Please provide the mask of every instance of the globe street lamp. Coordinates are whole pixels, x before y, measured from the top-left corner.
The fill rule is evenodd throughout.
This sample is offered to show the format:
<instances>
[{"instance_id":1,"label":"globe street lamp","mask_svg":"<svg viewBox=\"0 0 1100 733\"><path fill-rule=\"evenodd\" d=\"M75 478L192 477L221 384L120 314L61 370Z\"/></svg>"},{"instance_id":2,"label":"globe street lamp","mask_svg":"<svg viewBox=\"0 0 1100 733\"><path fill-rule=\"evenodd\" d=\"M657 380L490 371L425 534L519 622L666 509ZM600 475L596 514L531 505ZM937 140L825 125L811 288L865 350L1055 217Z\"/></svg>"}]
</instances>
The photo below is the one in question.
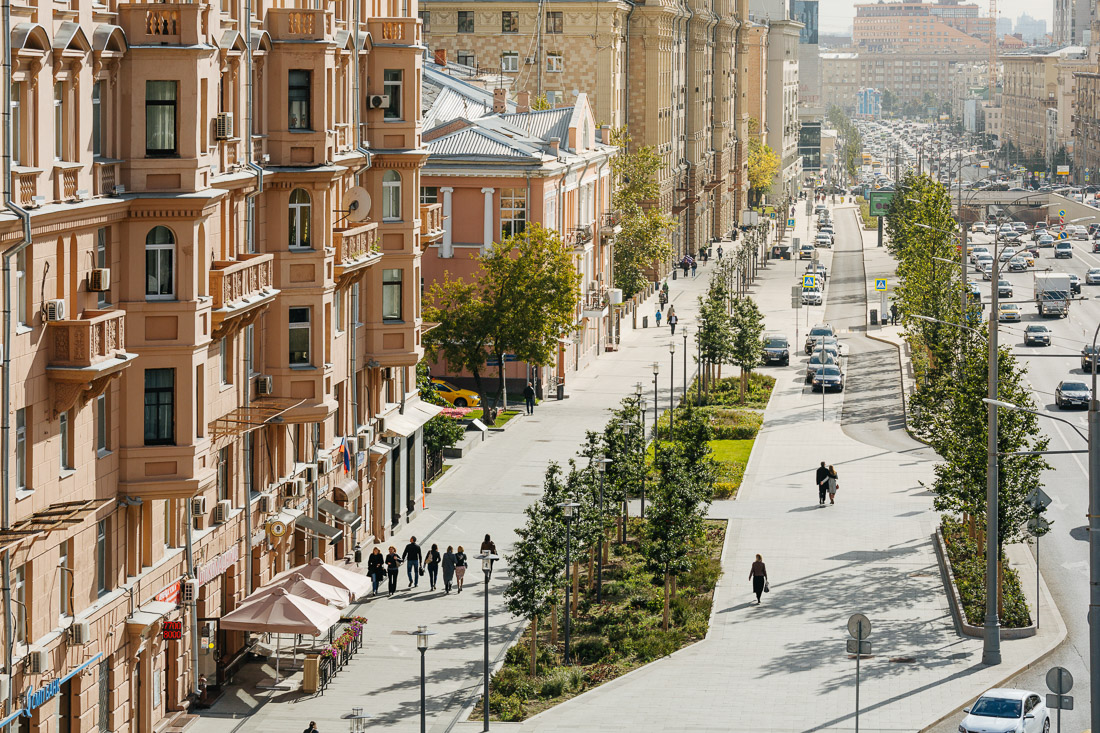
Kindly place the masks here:
<instances>
[{"instance_id":1,"label":"globe street lamp","mask_svg":"<svg viewBox=\"0 0 1100 733\"><path fill-rule=\"evenodd\" d=\"M689 329L685 326L682 330L684 344L683 347L683 360L684 364L683 369L683 384L682 403L686 404L687 399L686 394L688 386L688 343Z\"/></svg>"},{"instance_id":2,"label":"globe street lamp","mask_svg":"<svg viewBox=\"0 0 1100 733\"><path fill-rule=\"evenodd\" d=\"M494 562L500 557L489 550L475 557L481 560L485 580L484 603L484 657L483 662L484 698L486 702L484 706L484 724L483 731L489 731L489 682L490 676L489 669L489 583Z\"/></svg>"},{"instance_id":3,"label":"globe street lamp","mask_svg":"<svg viewBox=\"0 0 1100 733\"><path fill-rule=\"evenodd\" d=\"M639 406L639 425L641 432L640 441L640 460L641 464L640 481L640 508L639 517L645 519L645 505L646 471L645 461L646 453L646 447L644 417L647 407L647 399L641 398Z\"/></svg>"},{"instance_id":4,"label":"globe street lamp","mask_svg":"<svg viewBox=\"0 0 1100 733\"><path fill-rule=\"evenodd\" d=\"M570 566L571 562L570 549L571 542L570 537L571 523L575 509L581 506L577 502L563 502L555 505L563 510L566 523L566 554L565 577L565 615L564 638L565 642L564 651L564 660L566 664L570 664Z\"/></svg>"},{"instance_id":5,"label":"globe street lamp","mask_svg":"<svg viewBox=\"0 0 1100 733\"><path fill-rule=\"evenodd\" d=\"M674 371L675 361L674 357L676 342L672 339L669 343L670 363L670 417L669 436L671 441L673 433L673 419L675 406L674 391Z\"/></svg>"},{"instance_id":6,"label":"globe street lamp","mask_svg":"<svg viewBox=\"0 0 1100 733\"><path fill-rule=\"evenodd\" d=\"M426 733L426 697L425 690L426 678L425 655L428 645L428 637L436 633L428 630L426 626L422 625L407 634L416 636L417 647L420 652L421 658L420 695L420 727L421 733ZM488 705L488 697L486 696L484 704L487 708Z\"/></svg>"},{"instance_id":7,"label":"globe street lamp","mask_svg":"<svg viewBox=\"0 0 1100 733\"><path fill-rule=\"evenodd\" d=\"M604 514L604 484L607 468L613 461L605 457L595 460L600 475L599 498L599 525L597 569L597 603L602 603L602 577L603 555L605 523Z\"/></svg>"},{"instance_id":8,"label":"globe street lamp","mask_svg":"<svg viewBox=\"0 0 1100 733\"><path fill-rule=\"evenodd\" d=\"M657 447L659 435L658 434L658 412L659 408L658 385L657 379L659 372L659 366L658 362L653 362L652 367L653 375L654 397L654 451L656 460Z\"/></svg>"}]
</instances>

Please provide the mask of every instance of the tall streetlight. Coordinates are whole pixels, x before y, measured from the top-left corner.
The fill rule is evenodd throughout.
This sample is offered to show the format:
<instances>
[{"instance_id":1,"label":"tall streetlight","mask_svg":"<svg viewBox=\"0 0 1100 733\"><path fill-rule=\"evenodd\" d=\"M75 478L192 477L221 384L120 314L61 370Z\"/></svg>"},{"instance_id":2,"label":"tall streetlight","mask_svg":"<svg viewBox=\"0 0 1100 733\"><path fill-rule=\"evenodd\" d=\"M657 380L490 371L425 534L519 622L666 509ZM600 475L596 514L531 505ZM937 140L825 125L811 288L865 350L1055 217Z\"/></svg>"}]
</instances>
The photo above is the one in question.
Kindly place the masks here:
<instances>
[{"instance_id":1,"label":"tall streetlight","mask_svg":"<svg viewBox=\"0 0 1100 733\"><path fill-rule=\"evenodd\" d=\"M669 344L670 364L670 415L669 438L672 439L673 431L673 421L675 405L674 386L674 372L675 360L674 356L676 343L675 340L670 340Z\"/></svg>"},{"instance_id":2,"label":"tall streetlight","mask_svg":"<svg viewBox=\"0 0 1100 733\"><path fill-rule=\"evenodd\" d=\"M570 664L570 619L571 615L570 606L570 581L571 547L570 530L574 512L581 504L574 502L563 502L555 505L562 509L566 524L566 546L565 597L564 658L565 664Z\"/></svg>"},{"instance_id":3,"label":"tall streetlight","mask_svg":"<svg viewBox=\"0 0 1100 733\"><path fill-rule=\"evenodd\" d=\"M436 633L428 630L426 626L421 625L414 631L408 632L408 634L416 636L417 649L420 651L421 659L420 692L420 729L421 733L426 733L426 693L425 689L426 681L426 667L425 654L428 647L428 638ZM486 709L488 709L489 701L487 692L483 703Z\"/></svg>"},{"instance_id":4,"label":"tall streetlight","mask_svg":"<svg viewBox=\"0 0 1100 733\"><path fill-rule=\"evenodd\" d=\"M483 731L489 731L489 682L490 678L489 655L489 583L494 562L500 557L488 550L476 556L482 563L482 568L485 582L484 587L484 641L483 672L484 698L486 702L484 706L484 724Z\"/></svg>"},{"instance_id":5,"label":"tall streetlight","mask_svg":"<svg viewBox=\"0 0 1100 733\"><path fill-rule=\"evenodd\" d=\"M688 385L688 343L689 329L685 326L682 330L684 343L683 346L683 390L681 403L686 404L688 400L686 396Z\"/></svg>"},{"instance_id":6,"label":"tall streetlight","mask_svg":"<svg viewBox=\"0 0 1100 733\"><path fill-rule=\"evenodd\" d=\"M658 440L658 419L659 409L658 386L657 380L659 372L659 362L653 362L652 366L653 376L654 398L654 451L656 460Z\"/></svg>"},{"instance_id":7,"label":"tall streetlight","mask_svg":"<svg viewBox=\"0 0 1100 733\"><path fill-rule=\"evenodd\" d=\"M640 516L644 519L645 497L645 422L646 402L643 397L643 385L640 381L635 384L635 395L638 402L638 421L641 434L640 447L641 455L641 507Z\"/></svg>"},{"instance_id":8,"label":"tall streetlight","mask_svg":"<svg viewBox=\"0 0 1100 733\"><path fill-rule=\"evenodd\" d=\"M604 457L595 460L600 475L599 494L599 525L597 568L597 603L602 603L602 575L604 540L605 523L604 514L604 485L607 468L613 461Z\"/></svg>"}]
</instances>

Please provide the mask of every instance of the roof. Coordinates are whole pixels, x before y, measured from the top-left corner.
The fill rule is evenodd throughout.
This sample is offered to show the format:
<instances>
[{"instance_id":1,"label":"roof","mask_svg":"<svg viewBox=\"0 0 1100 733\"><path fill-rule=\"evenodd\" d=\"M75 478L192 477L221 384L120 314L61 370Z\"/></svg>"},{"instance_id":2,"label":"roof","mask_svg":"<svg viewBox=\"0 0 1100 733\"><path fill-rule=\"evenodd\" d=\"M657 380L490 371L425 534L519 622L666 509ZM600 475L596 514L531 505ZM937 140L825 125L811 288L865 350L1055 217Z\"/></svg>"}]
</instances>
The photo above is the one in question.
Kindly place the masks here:
<instances>
[{"instance_id":1,"label":"roof","mask_svg":"<svg viewBox=\"0 0 1100 733\"><path fill-rule=\"evenodd\" d=\"M555 137L564 145L568 143L568 135L570 123L574 111L574 107L500 115L501 119L523 127L534 137L546 140Z\"/></svg>"},{"instance_id":2,"label":"roof","mask_svg":"<svg viewBox=\"0 0 1100 733\"><path fill-rule=\"evenodd\" d=\"M435 63L425 62L423 66L423 82L421 98L421 109L423 116L423 129L427 131L453 120L462 118L471 119L492 113L494 96L491 91L465 81L450 74L442 67ZM508 110L515 110L516 104L510 101L506 103Z\"/></svg>"}]
</instances>

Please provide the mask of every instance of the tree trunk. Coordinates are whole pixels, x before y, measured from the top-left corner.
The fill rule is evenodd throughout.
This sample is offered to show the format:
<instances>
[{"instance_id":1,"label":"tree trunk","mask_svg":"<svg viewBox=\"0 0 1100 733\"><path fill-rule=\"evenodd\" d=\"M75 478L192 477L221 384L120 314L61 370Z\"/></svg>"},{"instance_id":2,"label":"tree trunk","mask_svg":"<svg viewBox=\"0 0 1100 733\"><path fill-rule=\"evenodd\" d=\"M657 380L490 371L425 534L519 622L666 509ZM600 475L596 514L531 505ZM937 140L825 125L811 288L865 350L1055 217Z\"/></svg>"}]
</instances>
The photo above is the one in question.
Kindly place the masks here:
<instances>
[{"instance_id":1,"label":"tree trunk","mask_svg":"<svg viewBox=\"0 0 1100 733\"><path fill-rule=\"evenodd\" d=\"M472 371L476 387L479 395L486 395L481 374L479 370L476 369ZM486 403L483 403L483 409L482 422L491 427L495 422L492 417L492 412L488 407Z\"/></svg>"},{"instance_id":2,"label":"tree trunk","mask_svg":"<svg viewBox=\"0 0 1100 733\"><path fill-rule=\"evenodd\" d=\"M588 561L587 580L586 584L588 590L592 590L595 586L595 575L594 571L595 561L595 547L590 547L588 551Z\"/></svg>"},{"instance_id":3,"label":"tree trunk","mask_svg":"<svg viewBox=\"0 0 1100 733\"><path fill-rule=\"evenodd\" d=\"M665 573L664 592L664 599L663 620L662 625L663 631L667 632L669 628L670 612L670 576L667 569Z\"/></svg>"},{"instance_id":4,"label":"tree trunk","mask_svg":"<svg viewBox=\"0 0 1100 733\"><path fill-rule=\"evenodd\" d=\"M538 649L537 642L538 616L536 615L532 618L531 629L530 667L529 672L531 677L537 676L537 653Z\"/></svg>"},{"instance_id":5,"label":"tree trunk","mask_svg":"<svg viewBox=\"0 0 1100 733\"><path fill-rule=\"evenodd\" d=\"M675 598L677 594L677 576L673 575L671 577L671 597Z\"/></svg>"},{"instance_id":6,"label":"tree trunk","mask_svg":"<svg viewBox=\"0 0 1100 733\"><path fill-rule=\"evenodd\" d=\"M609 554L610 542L605 541L602 543L603 553L603 564L606 565L609 563Z\"/></svg>"},{"instance_id":7,"label":"tree trunk","mask_svg":"<svg viewBox=\"0 0 1100 733\"><path fill-rule=\"evenodd\" d=\"M578 607L579 585L579 577L580 565L579 561L574 561L573 576L572 580L573 584L572 592L571 607L572 617L576 619Z\"/></svg>"},{"instance_id":8,"label":"tree trunk","mask_svg":"<svg viewBox=\"0 0 1100 733\"><path fill-rule=\"evenodd\" d=\"M739 385L740 393L740 400L741 404L744 404L746 400L746 373L743 365L740 369Z\"/></svg>"},{"instance_id":9,"label":"tree trunk","mask_svg":"<svg viewBox=\"0 0 1100 733\"><path fill-rule=\"evenodd\" d=\"M557 605L555 602L551 607L551 644L556 646L558 642L558 616Z\"/></svg>"},{"instance_id":10,"label":"tree trunk","mask_svg":"<svg viewBox=\"0 0 1100 733\"><path fill-rule=\"evenodd\" d=\"M504 353L501 352L496 355L499 360L498 373L498 393L493 407L498 407L498 414L507 409L506 398L507 398L506 385L506 368L504 358Z\"/></svg>"}]
</instances>

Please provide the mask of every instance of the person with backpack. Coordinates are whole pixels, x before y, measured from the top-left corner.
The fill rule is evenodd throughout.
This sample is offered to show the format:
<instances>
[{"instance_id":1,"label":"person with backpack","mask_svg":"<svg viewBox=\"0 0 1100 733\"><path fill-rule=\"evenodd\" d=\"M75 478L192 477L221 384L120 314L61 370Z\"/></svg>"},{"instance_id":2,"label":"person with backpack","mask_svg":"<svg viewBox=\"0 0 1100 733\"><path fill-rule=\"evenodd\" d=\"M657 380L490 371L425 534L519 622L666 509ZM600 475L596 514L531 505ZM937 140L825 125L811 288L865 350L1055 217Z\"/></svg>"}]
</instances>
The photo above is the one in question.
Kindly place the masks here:
<instances>
[{"instance_id":1,"label":"person with backpack","mask_svg":"<svg viewBox=\"0 0 1100 733\"><path fill-rule=\"evenodd\" d=\"M662 314L660 308L658 308L655 314L656 327L660 327L661 323Z\"/></svg>"}]
</instances>

